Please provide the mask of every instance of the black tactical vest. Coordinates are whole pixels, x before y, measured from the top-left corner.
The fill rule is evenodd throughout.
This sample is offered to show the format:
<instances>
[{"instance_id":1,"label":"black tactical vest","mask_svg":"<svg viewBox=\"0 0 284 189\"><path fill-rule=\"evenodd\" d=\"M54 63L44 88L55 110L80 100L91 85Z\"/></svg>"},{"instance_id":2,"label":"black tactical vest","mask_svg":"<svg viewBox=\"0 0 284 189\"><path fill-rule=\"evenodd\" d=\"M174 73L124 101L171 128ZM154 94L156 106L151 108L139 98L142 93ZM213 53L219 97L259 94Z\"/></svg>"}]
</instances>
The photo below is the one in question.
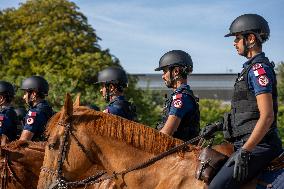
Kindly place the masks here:
<instances>
[{"instance_id":1,"label":"black tactical vest","mask_svg":"<svg viewBox=\"0 0 284 189\"><path fill-rule=\"evenodd\" d=\"M198 98L194 96L192 90L188 90L187 88L182 88L181 93L188 95L195 103L195 111L193 114L190 112L186 113L186 114L182 119L179 126L178 126L177 130L173 135L173 137L180 139L184 141L187 141L197 136L198 136L200 128L200 113L199 109ZM179 92L175 92L170 96L171 97L166 99L162 115L162 120L159 124L158 122L156 129L161 130L166 122L168 118L171 105L173 101L173 96L177 94Z\"/></svg>"},{"instance_id":2,"label":"black tactical vest","mask_svg":"<svg viewBox=\"0 0 284 189\"><path fill-rule=\"evenodd\" d=\"M231 105L231 123L229 129L232 138L241 137L246 135L251 134L260 116L260 112L259 112L255 95L252 91L249 90L248 81L248 75L249 71L255 63L260 63L265 64L272 67L273 73L274 81L272 88L273 107L274 111L274 121L272 124L271 129L277 127L277 114L278 110L277 95L277 90L276 85L277 87L276 77L275 73L273 69L274 65L272 65L266 57L262 56L258 56L251 61L251 63L247 67L243 69L241 73L236 80L234 87L234 91L232 100Z\"/></svg>"}]
</instances>

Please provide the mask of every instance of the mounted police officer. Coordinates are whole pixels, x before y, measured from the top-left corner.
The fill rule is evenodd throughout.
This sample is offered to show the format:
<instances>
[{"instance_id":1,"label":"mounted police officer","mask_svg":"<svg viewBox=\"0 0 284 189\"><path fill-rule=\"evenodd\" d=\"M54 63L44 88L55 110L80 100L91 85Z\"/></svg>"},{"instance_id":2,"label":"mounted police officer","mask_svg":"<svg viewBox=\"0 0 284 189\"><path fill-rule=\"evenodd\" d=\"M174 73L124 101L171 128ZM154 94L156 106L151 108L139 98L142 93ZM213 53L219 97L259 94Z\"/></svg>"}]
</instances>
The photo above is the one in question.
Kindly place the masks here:
<instances>
[{"instance_id":1,"label":"mounted police officer","mask_svg":"<svg viewBox=\"0 0 284 189\"><path fill-rule=\"evenodd\" d=\"M17 134L17 118L16 113L11 105L11 103L14 97L15 93L14 87L11 83L4 81L0 81L0 128L1 146L5 145L6 143L11 141L16 140Z\"/></svg>"},{"instance_id":2,"label":"mounted police officer","mask_svg":"<svg viewBox=\"0 0 284 189\"><path fill-rule=\"evenodd\" d=\"M108 105L103 112L112 114L120 116L130 120L134 120L135 121L137 117L136 113L136 109L134 105L133 105L125 99L124 94L124 88L126 88L128 83L128 79L126 73L123 69L116 67L110 67L103 70L98 73L98 82L96 83L100 83L101 87L100 91L102 95L108 104Z\"/></svg>"},{"instance_id":3,"label":"mounted police officer","mask_svg":"<svg viewBox=\"0 0 284 189\"><path fill-rule=\"evenodd\" d=\"M22 81L21 89L25 92L23 98L29 107L29 109L25 117L25 122L24 126L23 131L20 137L20 140L27 140L40 141L44 140L44 135L45 127L49 119L53 114L52 108L44 98L48 95L49 87L48 82L44 78L40 76L32 76Z\"/></svg>"},{"instance_id":4,"label":"mounted police officer","mask_svg":"<svg viewBox=\"0 0 284 189\"><path fill-rule=\"evenodd\" d=\"M159 63L159 67L154 70L157 71L163 70L162 78L164 81L166 86L173 89L171 96L165 102L161 123L158 124L157 129L161 132L172 136L180 139L186 141L197 136L199 132L200 120L200 114L199 110L198 99L194 95L190 87L187 83L187 75L193 71L193 63L190 55L185 52L181 50L173 50L164 54L160 59Z\"/></svg>"},{"instance_id":5,"label":"mounted police officer","mask_svg":"<svg viewBox=\"0 0 284 189\"><path fill-rule=\"evenodd\" d=\"M223 123L218 123L209 125L202 130L201 134L206 138L210 138L216 130L223 130L225 138L233 143L235 148L235 152L210 183L209 189L229 188L231 189L240 188L240 185L256 176L269 162L279 155L282 151L281 141L278 134L277 125L277 114L278 108L277 99L276 76L274 70L274 64L270 62L262 51L262 44L269 39L270 31L267 21L262 17L256 14L246 14L240 16L233 21L230 27L230 33L224 37L235 36L234 45L238 54L248 59L243 65L243 70L239 75L235 83L233 96L231 104L231 112L224 117Z\"/></svg>"}]
</instances>

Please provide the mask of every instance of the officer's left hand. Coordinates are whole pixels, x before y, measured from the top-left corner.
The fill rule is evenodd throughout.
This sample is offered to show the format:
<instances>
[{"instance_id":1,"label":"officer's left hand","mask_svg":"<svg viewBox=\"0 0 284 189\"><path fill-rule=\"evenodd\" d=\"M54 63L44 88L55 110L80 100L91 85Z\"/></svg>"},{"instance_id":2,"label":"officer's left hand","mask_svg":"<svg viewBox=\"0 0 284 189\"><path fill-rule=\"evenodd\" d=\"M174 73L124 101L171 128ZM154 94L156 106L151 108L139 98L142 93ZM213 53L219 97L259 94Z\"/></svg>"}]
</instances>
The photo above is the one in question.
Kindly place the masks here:
<instances>
[{"instance_id":1,"label":"officer's left hand","mask_svg":"<svg viewBox=\"0 0 284 189\"><path fill-rule=\"evenodd\" d=\"M230 158L226 164L227 168L228 167L234 164L234 169L233 178L234 178L239 181L243 181L247 178L248 174L248 162L250 158L251 152L250 152L246 150L241 148Z\"/></svg>"}]
</instances>

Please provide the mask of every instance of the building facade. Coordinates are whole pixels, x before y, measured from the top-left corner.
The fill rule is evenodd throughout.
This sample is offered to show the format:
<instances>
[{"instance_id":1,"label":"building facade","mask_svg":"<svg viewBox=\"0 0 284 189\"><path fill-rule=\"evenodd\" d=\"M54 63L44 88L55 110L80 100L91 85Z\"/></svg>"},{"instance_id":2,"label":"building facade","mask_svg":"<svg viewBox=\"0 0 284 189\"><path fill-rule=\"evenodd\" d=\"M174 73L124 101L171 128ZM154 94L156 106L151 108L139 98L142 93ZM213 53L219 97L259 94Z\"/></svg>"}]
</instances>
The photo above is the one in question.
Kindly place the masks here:
<instances>
[{"instance_id":1,"label":"building facade","mask_svg":"<svg viewBox=\"0 0 284 189\"><path fill-rule=\"evenodd\" d=\"M202 99L216 99L230 102L232 95L233 91L234 83L237 77L237 74L227 73L229 74L191 74L188 79L188 83L196 96ZM147 89L160 91L163 93L169 94L172 91L166 87L161 77L161 74L132 74L138 78L137 86L143 89Z\"/></svg>"}]
</instances>

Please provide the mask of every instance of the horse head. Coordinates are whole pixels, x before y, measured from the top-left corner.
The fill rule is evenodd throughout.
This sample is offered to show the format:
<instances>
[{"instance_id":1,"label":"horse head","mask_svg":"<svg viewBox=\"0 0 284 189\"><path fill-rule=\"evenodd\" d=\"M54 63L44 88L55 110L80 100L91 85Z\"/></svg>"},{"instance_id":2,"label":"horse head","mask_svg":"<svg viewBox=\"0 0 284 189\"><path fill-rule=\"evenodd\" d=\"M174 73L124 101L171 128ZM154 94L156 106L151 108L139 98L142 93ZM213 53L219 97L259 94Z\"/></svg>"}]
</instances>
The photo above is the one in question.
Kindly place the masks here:
<instances>
[{"instance_id":1,"label":"horse head","mask_svg":"<svg viewBox=\"0 0 284 189\"><path fill-rule=\"evenodd\" d=\"M93 144L91 143L90 136L86 136L86 132L84 125L90 121L90 118L80 119L81 115L87 112L94 111L80 105L80 95L77 96L74 105L70 94L66 94L64 105L61 110L49 121L47 128L46 134L48 137L48 141L45 150L45 155L38 183L38 188L43 189L51 188L58 183L58 179L64 177L64 180L69 181L79 180L87 177L103 169L99 164L93 151Z\"/></svg>"}]
</instances>

